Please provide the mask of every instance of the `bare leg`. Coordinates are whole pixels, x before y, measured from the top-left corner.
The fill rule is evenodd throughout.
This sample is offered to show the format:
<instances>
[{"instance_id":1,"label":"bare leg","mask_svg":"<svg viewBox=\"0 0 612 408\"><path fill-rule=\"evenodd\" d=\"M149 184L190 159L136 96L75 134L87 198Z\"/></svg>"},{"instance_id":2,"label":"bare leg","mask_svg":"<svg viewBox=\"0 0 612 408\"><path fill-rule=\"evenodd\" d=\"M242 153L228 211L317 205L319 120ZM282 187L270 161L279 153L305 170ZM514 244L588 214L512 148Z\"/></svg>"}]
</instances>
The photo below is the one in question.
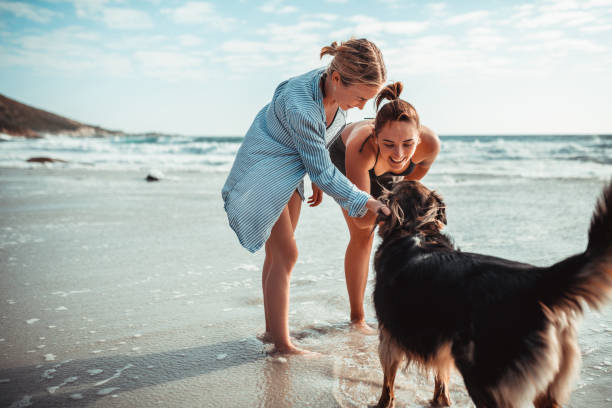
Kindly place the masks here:
<instances>
[{"instance_id":1,"label":"bare leg","mask_svg":"<svg viewBox=\"0 0 612 408\"><path fill-rule=\"evenodd\" d=\"M378 408L390 408L394 406L394 382L398 367L403 357L403 353L391 338L389 334L385 329L381 329L380 334L380 340L378 349L380 361L381 363L384 375L383 386L381 396L377 405L375 406Z\"/></svg>"},{"instance_id":2,"label":"bare leg","mask_svg":"<svg viewBox=\"0 0 612 408\"><path fill-rule=\"evenodd\" d=\"M298 254L294 236L294 232L299 216L301 202L298 194L294 193L288 204L283 210L272 230L266 245L266 258L262 275L262 284L264 296L264 306L266 317L266 337L274 343L276 352L283 353L300 353L304 352L293 345L289 337L288 323L289 301L289 281L292 270L297 260Z\"/></svg>"},{"instance_id":3,"label":"bare leg","mask_svg":"<svg viewBox=\"0 0 612 408\"><path fill-rule=\"evenodd\" d=\"M267 298L265 295L265 289L267 278L269 274L272 261L272 251L269 246L269 242L266 242L265 247L265 257L263 266L262 271L262 290L264 294L263 299L264 303L265 323L265 332L259 336L258 336L260 340L267 343L272 342L272 339L270 334L269 313L269 308Z\"/></svg>"},{"instance_id":4,"label":"bare leg","mask_svg":"<svg viewBox=\"0 0 612 408\"><path fill-rule=\"evenodd\" d=\"M346 283L349 297L350 307L350 319L354 326L364 329L368 329L365 322L365 317L363 301L368 277L370 257L373 239L373 225L365 228L357 227L348 215L345 210L342 210L344 216L350 233L350 239L346 250L344 263ZM372 334L376 333L372 330Z\"/></svg>"}]
</instances>

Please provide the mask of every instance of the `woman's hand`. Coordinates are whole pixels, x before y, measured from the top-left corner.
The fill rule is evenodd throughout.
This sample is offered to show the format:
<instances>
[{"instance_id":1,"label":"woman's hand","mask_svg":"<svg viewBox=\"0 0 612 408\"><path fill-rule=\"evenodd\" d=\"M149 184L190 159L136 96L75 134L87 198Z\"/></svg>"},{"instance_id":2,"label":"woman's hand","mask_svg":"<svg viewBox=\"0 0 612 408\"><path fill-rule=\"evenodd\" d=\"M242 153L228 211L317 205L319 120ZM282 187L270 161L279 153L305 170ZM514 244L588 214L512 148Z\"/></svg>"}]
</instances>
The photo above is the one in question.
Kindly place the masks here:
<instances>
[{"instance_id":1,"label":"woman's hand","mask_svg":"<svg viewBox=\"0 0 612 408\"><path fill-rule=\"evenodd\" d=\"M318 206L322 201L323 197L323 193L321 189L314 183L312 183L312 190L313 194L308 199L307 203L312 207Z\"/></svg>"},{"instance_id":2,"label":"woman's hand","mask_svg":"<svg viewBox=\"0 0 612 408\"><path fill-rule=\"evenodd\" d=\"M373 213L375 217L380 213L385 214L383 215L390 216L391 214L390 209L383 203L380 201L373 198L371 198L367 201L366 206L369 211Z\"/></svg>"}]
</instances>

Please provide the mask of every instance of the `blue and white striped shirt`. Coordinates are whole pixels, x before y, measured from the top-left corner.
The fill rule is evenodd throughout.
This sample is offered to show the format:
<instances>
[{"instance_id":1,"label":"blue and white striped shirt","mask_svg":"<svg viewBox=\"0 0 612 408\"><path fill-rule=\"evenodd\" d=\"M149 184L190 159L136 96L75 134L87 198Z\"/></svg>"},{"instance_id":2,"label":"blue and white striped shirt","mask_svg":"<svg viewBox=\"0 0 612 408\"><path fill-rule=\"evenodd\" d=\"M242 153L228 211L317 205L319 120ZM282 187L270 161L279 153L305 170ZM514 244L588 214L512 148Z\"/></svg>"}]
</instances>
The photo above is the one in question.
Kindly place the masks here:
<instances>
[{"instance_id":1,"label":"blue and white striped shirt","mask_svg":"<svg viewBox=\"0 0 612 408\"><path fill-rule=\"evenodd\" d=\"M326 117L322 101L323 97L319 84L324 67L282 82L276 89L271 102L260 111L248 131L236 155L233 166L222 190L222 195L230 226L235 231L241 244L252 253L261 248L269 237L271 230L294 191L302 186L306 171L314 183L346 209L350 216L363 216L367 211L365 205L370 196L356 187L332 164L326 145Z\"/></svg>"}]
</instances>

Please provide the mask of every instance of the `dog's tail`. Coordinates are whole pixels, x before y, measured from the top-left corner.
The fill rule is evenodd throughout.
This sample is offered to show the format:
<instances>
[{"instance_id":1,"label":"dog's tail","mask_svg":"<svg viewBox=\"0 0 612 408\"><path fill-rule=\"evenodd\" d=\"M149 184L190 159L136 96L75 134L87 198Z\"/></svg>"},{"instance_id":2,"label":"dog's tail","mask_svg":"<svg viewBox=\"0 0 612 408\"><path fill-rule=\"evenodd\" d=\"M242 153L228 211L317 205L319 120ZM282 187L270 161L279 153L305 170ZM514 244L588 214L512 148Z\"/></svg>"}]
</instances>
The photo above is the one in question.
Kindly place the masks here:
<instances>
[{"instance_id":1,"label":"dog's tail","mask_svg":"<svg viewBox=\"0 0 612 408\"><path fill-rule=\"evenodd\" d=\"M546 288L542 291L547 295L541 300L543 304L553 310L558 308L582 311L582 302L586 302L591 308L598 309L607 299L612 291L612 180L605 189L597 203L592 217L589 231L587 248L585 252L566 259L548 268L546 272Z\"/></svg>"}]
</instances>

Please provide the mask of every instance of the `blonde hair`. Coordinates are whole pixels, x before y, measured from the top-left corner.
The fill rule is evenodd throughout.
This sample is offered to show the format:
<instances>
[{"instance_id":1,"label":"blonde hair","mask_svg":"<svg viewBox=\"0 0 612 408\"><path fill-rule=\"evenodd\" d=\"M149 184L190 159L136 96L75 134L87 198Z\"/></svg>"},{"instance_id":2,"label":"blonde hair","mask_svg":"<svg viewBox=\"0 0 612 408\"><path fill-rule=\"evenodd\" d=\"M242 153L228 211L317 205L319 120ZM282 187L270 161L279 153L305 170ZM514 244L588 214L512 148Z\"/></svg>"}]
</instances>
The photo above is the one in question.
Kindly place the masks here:
<instances>
[{"instance_id":1,"label":"blonde hair","mask_svg":"<svg viewBox=\"0 0 612 408\"><path fill-rule=\"evenodd\" d=\"M321 49L320 57L327 55L334 56L327 69L326 74L331 75L333 71L337 71L340 75L343 85L348 85L361 84L365 85L378 86L386 81L386 69L381 52L375 44L366 39L351 39L342 43L338 46L337 42L333 42L330 46L326 46Z\"/></svg>"},{"instance_id":2,"label":"blonde hair","mask_svg":"<svg viewBox=\"0 0 612 408\"><path fill-rule=\"evenodd\" d=\"M383 88L376 97L376 102L377 114L375 120L375 132L377 135L387 123L393 121L405 121L414 123L419 130L420 128L420 121L419 116L415 108L409 103L399 98L404 86L401 82L396 82ZM380 107L383 100L388 100L389 102Z\"/></svg>"}]
</instances>

